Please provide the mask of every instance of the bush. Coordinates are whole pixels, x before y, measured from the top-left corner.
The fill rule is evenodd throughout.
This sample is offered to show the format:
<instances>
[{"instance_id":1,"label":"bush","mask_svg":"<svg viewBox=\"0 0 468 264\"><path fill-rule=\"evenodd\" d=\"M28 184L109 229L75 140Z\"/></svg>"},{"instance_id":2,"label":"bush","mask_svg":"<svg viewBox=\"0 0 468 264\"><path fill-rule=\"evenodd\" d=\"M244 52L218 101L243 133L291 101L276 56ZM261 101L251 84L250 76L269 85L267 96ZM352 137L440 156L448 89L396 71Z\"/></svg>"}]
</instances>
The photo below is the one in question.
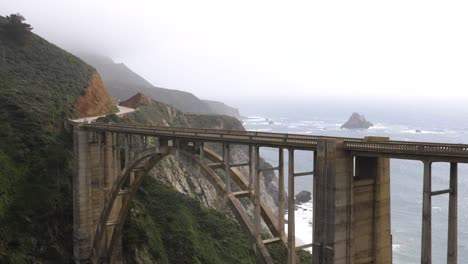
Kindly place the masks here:
<instances>
[{"instance_id":1,"label":"bush","mask_svg":"<svg viewBox=\"0 0 468 264\"><path fill-rule=\"evenodd\" d=\"M4 38L15 42L22 45L26 44L30 39L32 34L31 33L32 28L30 24L24 23L25 19L21 14L17 13L18 14L12 14L6 17L0 25L0 32Z\"/></svg>"}]
</instances>

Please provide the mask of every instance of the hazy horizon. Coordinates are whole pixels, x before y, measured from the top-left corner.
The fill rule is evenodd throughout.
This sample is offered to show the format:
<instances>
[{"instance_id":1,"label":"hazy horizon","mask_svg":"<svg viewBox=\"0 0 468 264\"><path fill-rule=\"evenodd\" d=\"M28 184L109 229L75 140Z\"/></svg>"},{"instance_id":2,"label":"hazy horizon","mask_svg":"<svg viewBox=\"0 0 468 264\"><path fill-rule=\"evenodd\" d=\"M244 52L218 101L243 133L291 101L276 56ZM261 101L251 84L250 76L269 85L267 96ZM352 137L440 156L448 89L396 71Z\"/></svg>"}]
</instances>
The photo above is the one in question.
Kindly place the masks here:
<instances>
[{"instance_id":1,"label":"hazy horizon","mask_svg":"<svg viewBox=\"0 0 468 264\"><path fill-rule=\"evenodd\" d=\"M231 102L247 98L264 98L300 100L307 98L363 98L384 100L404 98L409 101L468 102L468 77L468 35L464 33L468 24L468 3L461 1L442 2L430 1L394 1L390 3L377 3L373 1L310 3L304 0L285 3L274 1L238 1L234 3L217 1L176 1L166 2L137 0L129 4L125 1L67 1L47 0L36 3L23 0L13 2L0 0L3 15L20 12L33 27L33 31L55 44L71 52L84 51L109 56L115 61L124 63L155 86L191 92L200 98Z\"/></svg>"}]
</instances>

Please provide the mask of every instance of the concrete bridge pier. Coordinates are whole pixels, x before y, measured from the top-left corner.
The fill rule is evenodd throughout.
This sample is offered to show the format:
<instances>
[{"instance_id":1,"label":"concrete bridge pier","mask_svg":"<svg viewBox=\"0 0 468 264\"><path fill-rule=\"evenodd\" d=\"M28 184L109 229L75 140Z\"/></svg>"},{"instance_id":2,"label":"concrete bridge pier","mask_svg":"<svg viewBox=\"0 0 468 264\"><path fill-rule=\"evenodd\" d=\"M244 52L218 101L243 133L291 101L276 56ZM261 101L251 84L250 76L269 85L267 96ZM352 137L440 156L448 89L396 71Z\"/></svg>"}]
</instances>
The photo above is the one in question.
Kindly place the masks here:
<instances>
[{"instance_id":1,"label":"concrete bridge pier","mask_svg":"<svg viewBox=\"0 0 468 264\"><path fill-rule=\"evenodd\" d=\"M385 158L358 156L354 157L351 153L344 150L344 141L337 139L326 139L319 141L314 166L314 223L313 246L313 263L322 264L381 263L390 264L392 260L390 213L390 172L389 159Z\"/></svg>"},{"instance_id":2,"label":"concrete bridge pier","mask_svg":"<svg viewBox=\"0 0 468 264\"><path fill-rule=\"evenodd\" d=\"M74 153L75 157L73 185L73 199L74 221L73 227L74 253L74 259L75 263L89 263L95 234L97 226L100 220L101 213L109 197L109 193L115 180L120 173L121 166L120 159L120 150L117 143L117 138L115 134L108 132L92 132L86 131L78 125L74 127ZM120 195L117 198L106 226L105 238L106 248L108 246L120 211L122 198ZM114 250L117 263L121 262L121 250Z\"/></svg>"}]
</instances>

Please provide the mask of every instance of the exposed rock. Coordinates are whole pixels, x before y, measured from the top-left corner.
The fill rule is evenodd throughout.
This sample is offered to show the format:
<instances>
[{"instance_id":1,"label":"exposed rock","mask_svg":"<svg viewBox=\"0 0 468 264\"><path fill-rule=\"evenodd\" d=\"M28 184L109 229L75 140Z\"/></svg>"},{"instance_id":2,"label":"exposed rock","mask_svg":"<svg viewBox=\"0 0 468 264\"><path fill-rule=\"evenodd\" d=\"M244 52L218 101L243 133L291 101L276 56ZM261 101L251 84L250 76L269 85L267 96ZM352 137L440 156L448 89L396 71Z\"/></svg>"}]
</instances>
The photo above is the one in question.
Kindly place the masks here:
<instances>
[{"instance_id":1,"label":"exposed rock","mask_svg":"<svg viewBox=\"0 0 468 264\"><path fill-rule=\"evenodd\" d=\"M151 103L152 99L146 96L141 93L138 93L127 100L126 100L120 103L120 105L127 107L133 108L135 109L141 106L146 106L151 105Z\"/></svg>"},{"instance_id":2,"label":"exposed rock","mask_svg":"<svg viewBox=\"0 0 468 264\"><path fill-rule=\"evenodd\" d=\"M85 91L85 93L76 98L75 107L77 111L81 117L86 117L110 114L114 113L118 111L116 105L111 98L106 87L103 82L100 76L97 72L94 72Z\"/></svg>"},{"instance_id":3,"label":"exposed rock","mask_svg":"<svg viewBox=\"0 0 468 264\"><path fill-rule=\"evenodd\" d=\"M297 204L305 203L311 200L311 192L309 192L304 190L295 195L296 201Z\"/></svg>"},{"instance_id":4,"label":"exposed rock","mask_svg":"<svg viewBox=\"0 0 468 264\"><path fill-rule=\"evenodd\" d=\"M351 116L348 121L341 126L341 128L354 129L367 129L373 126L373 124L367 120L366 119L364 116L356 112L354 112Z\"/></svg>"},{"instance_id":5,"label":"exposed rock","mask_svg":"<svg viewBox=\"0 0 468 264\"><path fill-rule=\"evenodd\" d=\"M131 98L121 103L121 105L133 108L137 108L140 110L127 115L124 119L130 123L143 123L148 125L167 126L177 126L201 128L209 128L235 130L245 130L240 121L236 118L224 115L207 115L188 113L184 113L168 105L156 101L145 95L139 93ZM191 160L182 155L177 159L174 157L170 156L161 161L150 174L180 192L199 200L206 206L221 209L225 204L223 198L218 195L216 190L212 184L201 174L199 168L193 164ZM273 212L276 212L278 204L278 178L273 171L266 171L262 173L260 189L262 193L262 200L270 206ZM242 146L234 145L231 149L231 158L233 163L241 163L246 162L249 158L247 146ZM218 153L222 152L221 144L212 143L206 145ZM240 167L239 169L245 177L248 177L249 171L247 167ZM261 158L259 166L263 167L273 167L262 159Z\"/></svg>"}]
</instances>

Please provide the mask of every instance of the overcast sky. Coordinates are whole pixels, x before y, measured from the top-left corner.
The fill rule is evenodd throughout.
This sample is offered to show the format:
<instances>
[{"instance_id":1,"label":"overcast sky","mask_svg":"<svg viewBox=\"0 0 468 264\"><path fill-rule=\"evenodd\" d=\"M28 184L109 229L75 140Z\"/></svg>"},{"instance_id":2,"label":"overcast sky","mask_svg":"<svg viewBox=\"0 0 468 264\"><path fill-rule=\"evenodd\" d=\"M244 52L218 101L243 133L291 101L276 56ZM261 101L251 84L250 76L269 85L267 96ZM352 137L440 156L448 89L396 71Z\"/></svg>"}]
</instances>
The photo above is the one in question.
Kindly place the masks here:
<instances>
[{"instance_id":1,"label":"overcast sky","mask_svg":"<svg viewBox=\"0 0 468 264\"><path fill-rule=\"evenodd\" d=\"M67 50L86 49L110 56L117 62L123 62L156 86L189 91L202 98L223 100L229 97L262 96L285 98L320 96L374 96L382 98L412 96L461 98L468 101L468 1L395 0L391 1L238 1L173 1L136 0L130 1L102 0L67 1L63 0L0 0L1 15L20 12L34 28L34 32Z\"/></svg>"}]
</instances>

